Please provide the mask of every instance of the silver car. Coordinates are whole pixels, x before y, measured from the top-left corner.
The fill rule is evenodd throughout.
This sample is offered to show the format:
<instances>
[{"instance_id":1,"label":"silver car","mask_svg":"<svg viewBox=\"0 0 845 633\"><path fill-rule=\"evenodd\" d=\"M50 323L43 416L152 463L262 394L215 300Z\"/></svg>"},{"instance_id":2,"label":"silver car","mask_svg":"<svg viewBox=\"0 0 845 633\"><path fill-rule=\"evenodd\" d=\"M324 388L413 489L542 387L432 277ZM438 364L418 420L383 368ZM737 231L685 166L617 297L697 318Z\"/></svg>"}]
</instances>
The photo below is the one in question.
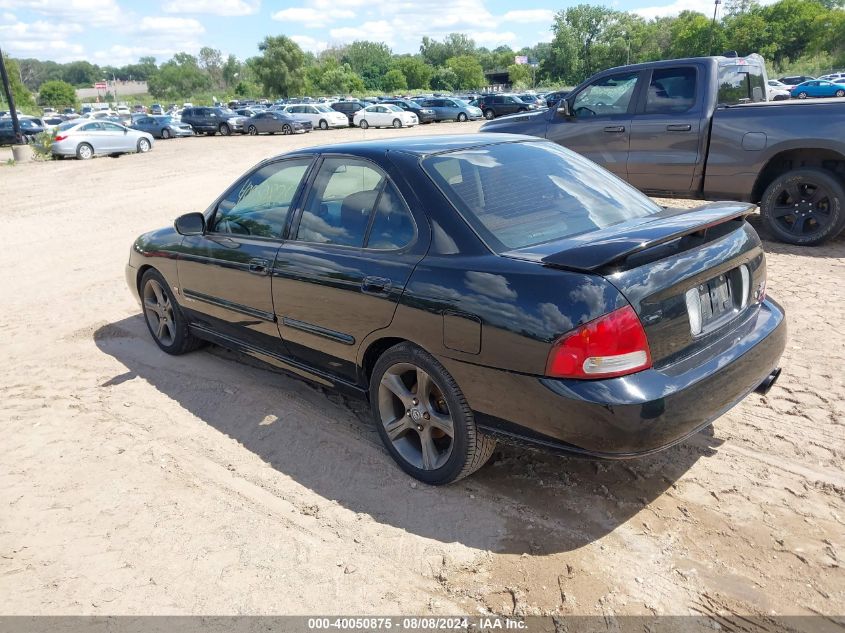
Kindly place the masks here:
<instances>
[{"instance_id":1,"label":"silver car","mask_svg":"<svg viewBox=\"0 0 845 633\"><path fill-rule=\"evenodd\" d=\"M94 121L90 120L67 121L56 129L51 149L55 157L75 156L83 161L98 155L113 155L133 152L146 153L153 147L153 136L146 132L131 129L117 123L108 121Z\"/></svg>"}]
</instances>

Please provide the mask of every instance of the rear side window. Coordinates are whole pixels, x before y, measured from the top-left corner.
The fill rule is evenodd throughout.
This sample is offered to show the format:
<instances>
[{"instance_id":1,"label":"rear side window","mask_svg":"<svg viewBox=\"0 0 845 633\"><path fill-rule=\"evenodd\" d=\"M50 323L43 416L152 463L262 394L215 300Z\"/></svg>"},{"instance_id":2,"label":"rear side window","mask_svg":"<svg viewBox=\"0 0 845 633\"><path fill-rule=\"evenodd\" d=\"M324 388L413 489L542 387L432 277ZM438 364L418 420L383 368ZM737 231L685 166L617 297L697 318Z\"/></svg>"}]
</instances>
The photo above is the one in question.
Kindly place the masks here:
<instances>
[{"instance_id":1,"label":"rear side window","mask_svg":"<svg viewBox=\"0 0 845 633\"><path fill-rule=\"evenodd\" d=\"M424 169L460 213L493 250L499 252L526 247L594 231L623 222L657 213L660 207L636 190L588 160L555 144L543 142L499 144L434 155L422 161Z\"/></svg>"},{"instance_id":2,"label":"rear side window","mask_svg":"<svg viewBox=\"0 0 845 633\"><path fill-rule=\"evenodd\" d=\"M719 105L732 105L750 102L762 102L767 100L766 93L765 77L761 66L747 63L741 64L732 63L730 64L721 64L719 68L719 84L718 101Z\"/></svg>"},{"instance_id":3,"label":"rear side window","mask_svg":"<svg viewBox=\"0 0 845 633\"><path fill-rule=\"evenodd\" d=\"M645 113L682 113L691 109L695 104L696 70L692 67L684 67L680 68L662 69L653 71L647 94Z\"/></svg>"},{"instance_id":4,"label":"rear side window","mask_svg":"<svg viewBox=\"0 0 845 633\"><path fill-rule=\"evenodd\" d=\"M326 158L318 173L305 205L297 235L298 240L328 244L379 249L401 249L412 241L415 233L414 224L410 213L397 189L380 169L369 163L352 158Z\"/></svg>"}]
</instances>

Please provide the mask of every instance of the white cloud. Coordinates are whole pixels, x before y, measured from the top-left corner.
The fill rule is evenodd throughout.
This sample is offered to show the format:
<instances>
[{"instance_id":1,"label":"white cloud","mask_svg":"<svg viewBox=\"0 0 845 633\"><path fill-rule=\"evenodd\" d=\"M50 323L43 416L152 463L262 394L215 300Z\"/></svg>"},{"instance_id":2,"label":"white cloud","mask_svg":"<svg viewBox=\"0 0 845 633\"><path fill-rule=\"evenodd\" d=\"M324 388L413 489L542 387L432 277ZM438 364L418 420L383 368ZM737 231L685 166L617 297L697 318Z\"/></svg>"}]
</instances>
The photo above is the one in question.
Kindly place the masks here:
<instances>
[{"instance_id":1,"label":"white cloud","mask_svg":"<svg viewBox=\"0 0 845 633\"><path fill-rule=\"evenodd\" d=\"M328 43L306 35L292 35L291 39L299 45L302 49L316 53L324 50L328 47Z\"/></svg>"},{"instance_id":2,"label":"white cloud","mask_svg":"<svg viewBox=\"0 0 845 633\"><path fill-rule=\"evenodd\" d=\"M157 37L166 36L170 34L177 34L186 37L203 33L205 30L203 26L198 20L191 18L184 18L165 16L144 16L133 30L132 30L141 35Z\"/></svg>"},{"instance_id":3,"label":"white cloud","mask_svg":"<svg viewBox=\"0 0 845 633\"><path fill-rule=\"evenodd\" d=\"M118 23L124 15L116 0L0 0L0 9L25 10L40 13L55 19L60 19L89 26L98 26Z\"/></svg>"},{"instance_id":4,"label":"white cloud","mask_svg":"<svg viewBox=\"0 0 845 633\"><path fill-rule=\"evenodd\" d=\"M502 45L511 44L516 40L516 36L513 32L483 31L470 31L466 34L475 41L477 45L493 48Z\"/></svg>"},{"instance_id":5,"label":"white cloud","mask_svg":"<svg viewBox=\"0 0 845 633\"><path fill-rule=\"evenodd\" d=\"M164 3L162 8L165 13L175 13L208 14L222 16L244 16L256 13L260 7L260 0L171 0Z\"/></svg>"},{"instance_id":6,"label":"white cloud","mask_svg":"<svg viewBox=\"0 0 845 633\"><path fill-rule=\"evenodd\" d=\"M71 38L82 31L82 27L78 24L66 23L54 23L40 20L29 23L18 21L10 14L3 14L3 21L0 25L0 38L7 52L12 56L48 58L58 61L71 61L83 57L84 50L82 46L71 42Z\"/></svg>"},{"instance_id":7,"label":"white cloud","mask_svg":"<svg viewBox=\"0 0 845 633\"><path fill-rule=\"evenodd\" d=\"M330 10L320 9L313 7L293 7L273 13L271 17L274 21L302 23L306 28L319 28L340 20L347 20L355 17L355 12L349 9L334 8Z\"/></svg>"},{"instance_id":8,"label":"white cloud","mask_svg":"<svg viewBox=\"0 0 845 633\"><path fill-rule=\"evenodd\" d=\"M526 9L524 10L515 10L506 12L503 17L504 22L525 23L543 22L550 23L554 20L554 11L546 9Z\"/></svg>"},{"instance_id":9,"label":"white cloud","mask_svg":"<svg viewBox=\"0 0 845 633\"><path fill-rule=\"evenodd\" d=\"M695 11L703 14L709 17L713 15L714 4L712 0L675 0L665 5L656 5L630 10L633 12L647 19L652 19L660 17L665 17L677 15L684 11ZM771 4L778 0L759 0L762 5ZM718 15L721 15L723 8L721 8Z\"/></svg>"}]
</instances>

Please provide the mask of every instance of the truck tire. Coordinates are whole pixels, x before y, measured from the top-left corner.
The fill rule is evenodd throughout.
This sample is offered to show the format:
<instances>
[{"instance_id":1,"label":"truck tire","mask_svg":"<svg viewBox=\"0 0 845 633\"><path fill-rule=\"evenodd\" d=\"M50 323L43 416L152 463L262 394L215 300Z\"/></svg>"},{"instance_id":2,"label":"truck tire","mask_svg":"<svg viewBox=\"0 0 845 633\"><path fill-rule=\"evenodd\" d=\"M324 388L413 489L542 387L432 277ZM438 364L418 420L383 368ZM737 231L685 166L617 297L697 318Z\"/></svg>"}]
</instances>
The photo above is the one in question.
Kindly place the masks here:
<instances>
[{"instance_id":1,"label":"truck tire","mask_svg":"<svg viewBox=\"0 0 845 633\"><path fill-rule=\"evenodd\" d=\"M837 236L845 226L845 188L836 175L824 169L807 167L786 172L774 180L766 189L760 202L761 215L767 227L778 240L794 245L815 246Z\"/></svg>"}]
</instances>

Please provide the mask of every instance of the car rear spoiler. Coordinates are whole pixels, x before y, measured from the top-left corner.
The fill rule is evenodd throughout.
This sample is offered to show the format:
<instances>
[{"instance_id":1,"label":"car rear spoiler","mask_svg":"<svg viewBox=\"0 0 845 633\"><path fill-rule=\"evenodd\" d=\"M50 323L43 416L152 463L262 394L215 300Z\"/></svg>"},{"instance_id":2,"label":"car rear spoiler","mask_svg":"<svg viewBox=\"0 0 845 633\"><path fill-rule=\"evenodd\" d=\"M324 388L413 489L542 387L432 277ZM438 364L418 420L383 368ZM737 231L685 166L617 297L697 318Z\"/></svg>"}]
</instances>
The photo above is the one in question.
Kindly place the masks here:
<instances>
[{"instance_id":1,"label":"car rear spoiler","mask_svg":"<svg viewBox=\"0 0 845 633\"><path fill-rule=\"evenodd\" d=\"M702 234L709 229L733 220L742 219L757 210L754 204L731 202L709 203L693 209L681 209L669 208L643 222L642 218L608 227L603 229L535 246L501 253L508 257L536 261L548 266L586 272L593 272L607 267L633 255L693 234Z\"/></svg>"}]
</instances>

